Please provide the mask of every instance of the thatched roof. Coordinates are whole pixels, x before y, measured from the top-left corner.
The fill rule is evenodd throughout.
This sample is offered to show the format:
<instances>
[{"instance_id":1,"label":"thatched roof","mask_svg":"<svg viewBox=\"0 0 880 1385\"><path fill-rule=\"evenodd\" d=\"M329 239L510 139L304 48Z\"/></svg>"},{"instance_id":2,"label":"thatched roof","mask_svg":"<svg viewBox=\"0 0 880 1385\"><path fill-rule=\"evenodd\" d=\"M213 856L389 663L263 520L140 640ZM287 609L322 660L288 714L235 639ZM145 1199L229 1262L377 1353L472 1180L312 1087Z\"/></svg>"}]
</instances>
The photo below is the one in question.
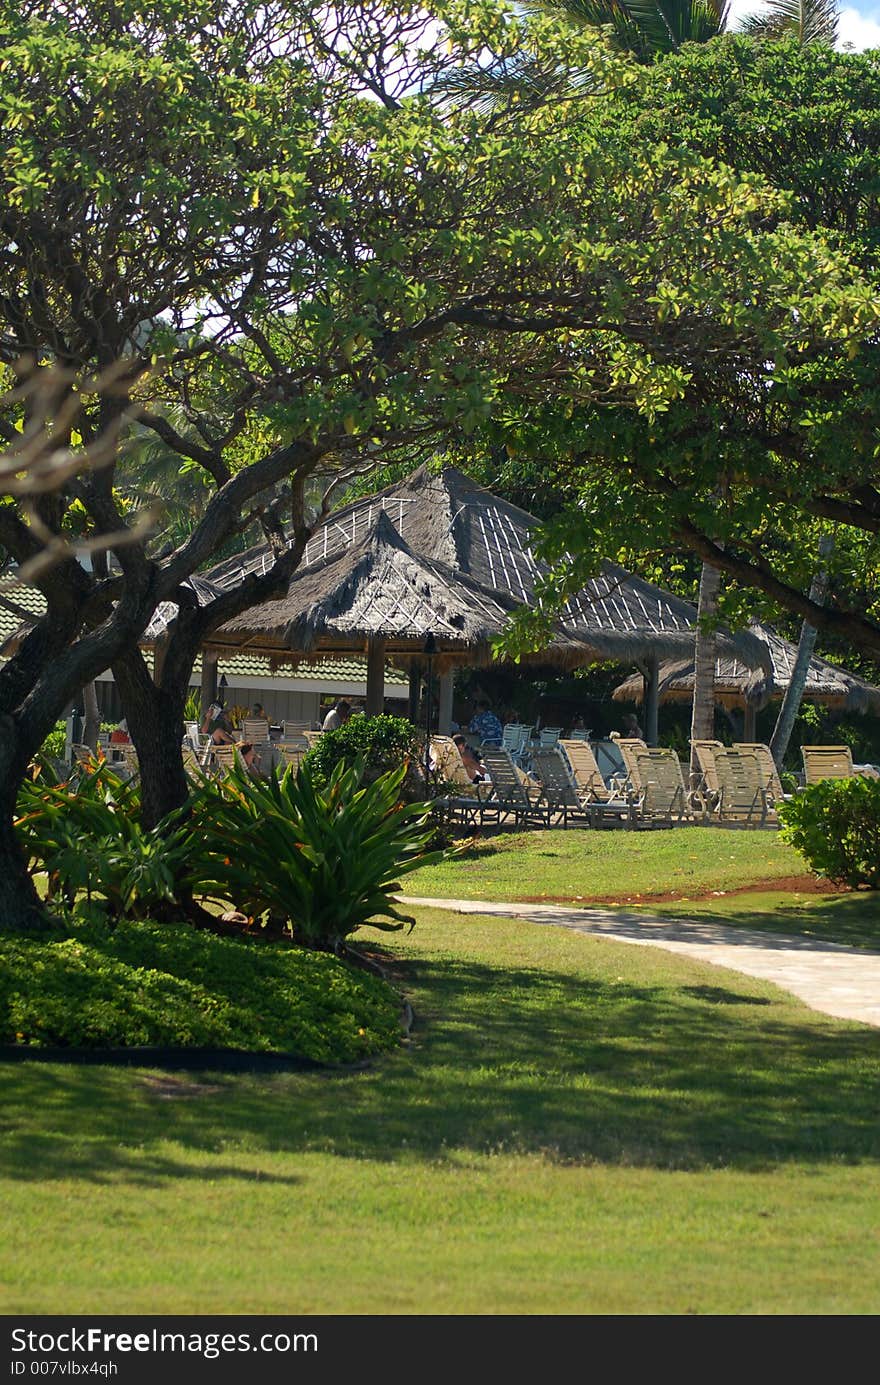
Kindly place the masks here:
<instances>
[{"instance_id":1,"label":"thatched roof","mask_svg":"<svg viewBox=\"0 0 880 1385\"><path fill-rule=\"evenodd\" d=\"M429 631L446 652L486 653L489 641L512 608L534 603L536 583L545 569L531 549L538 520L449 467L435 476L422 467L401 483L354 502L332 515L311 540L284 596L243 613L209 637L210 648L256 648L278 659L296 657L308 648L361 649L370 638L387 638L399 652L418 653ZM571 666L597 660L641 661L656 657L681 659L693 651L695 607L608 562L599 574L568 602L555 622L553 636L542 658ZM205 575L206 589L230 589L250 573L267 571L273 558L265 546L220 563ZM747 666L759 666L767 650L750 636L720 632L721 644ZM160 616L149 632L154 638L164 623Z\"/></svg>"},{"instance_id":2,"label":"thatched roof","mask_svg":"<svg viewBox=\"0 0 880 1385\"><path fill-rule=\"evenodd\" d=\"M425 632L433 632L440 653L488 656L491 641L502 629L516 603L504 592L491 592L445 564L414 553L383 511L379 511L372 527L354 543L301 570L283 597L252 607L228 622L210 638L211 648L307 651L344 644L354 649L362 649L365 635L385 640L387 653L413 653L413 640L424 642ZM583 660L590 652L560 628L550 647L554 655Z\"/></svg>"},{"instance_id":3,"label":"thatched roof","mask_svg":"<svg viewBox=\"0 0 880 1385\"><path fill-rule=\"evenodd\" d=\"M718 656L715 670L715 700L723 706L743 708L748 704L760 708L770 701L782 697L789 684L797 648L766 625L754 623L750 628L752 634L766 646L771 668L768 673L749 668L735 657ZM880 711L880 689L815 655L809 663L804 699L843 709L861 711ZM690 702L693 696L694 668L693 658L682 660L671 660L661 664L659 689L660 701ZM643 678L634 674L618 686L612 694L615 701L641 702L643 694Z\"/></svg>"}]
</instances>

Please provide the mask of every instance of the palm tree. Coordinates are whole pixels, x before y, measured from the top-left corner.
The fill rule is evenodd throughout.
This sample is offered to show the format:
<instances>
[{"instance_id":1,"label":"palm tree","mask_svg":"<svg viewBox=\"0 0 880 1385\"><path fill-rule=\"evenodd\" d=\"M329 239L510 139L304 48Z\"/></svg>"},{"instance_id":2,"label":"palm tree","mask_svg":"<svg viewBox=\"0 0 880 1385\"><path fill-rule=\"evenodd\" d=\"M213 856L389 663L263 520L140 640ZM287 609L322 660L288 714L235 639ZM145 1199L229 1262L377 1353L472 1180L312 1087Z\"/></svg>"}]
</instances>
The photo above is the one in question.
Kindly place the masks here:
<instances>
[{"instance_id":1,"label":"palm tree","mask_svg":"<svg viewBox=\"0 0 880 1385\"><path fill-rule=\"evenodd\" d=\"M608 26L612 45L644 62L651 62L662 55L677 51L687 42L703 43L729 30L730 9L729 0L529 0L526 9L556 15L580 27ZM739 32L755 37L775 39L791 35L803 43L821 43L833 46L837 38L838 12L836 0L767 0L763 12L743 20Z\"/></svg>"}]
</instances>

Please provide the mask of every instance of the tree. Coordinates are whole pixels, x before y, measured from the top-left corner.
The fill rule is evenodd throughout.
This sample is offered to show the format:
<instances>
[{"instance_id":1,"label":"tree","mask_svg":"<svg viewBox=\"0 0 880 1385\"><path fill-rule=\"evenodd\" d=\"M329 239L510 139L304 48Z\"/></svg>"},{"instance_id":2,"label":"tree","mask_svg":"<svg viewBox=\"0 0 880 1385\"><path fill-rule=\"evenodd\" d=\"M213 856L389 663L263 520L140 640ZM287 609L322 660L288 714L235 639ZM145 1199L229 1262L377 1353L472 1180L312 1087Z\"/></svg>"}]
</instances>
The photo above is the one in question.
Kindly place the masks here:
<instances>
[{"instance_id":1,"label":"tree","mask_svg":"<svg viewBox=\"0 0 880 1385\"><path fill-rule=\"evenodd\" d=\"M648 145L674 130L679 151L717 159L729 168L767 180L780 197L772 222L806 228L859 264L865 276L867 328L855 341L845 332L819 350L798 350L725 372L712 364L710 348L666 407L651 419L626 406L588 403L562 428L552 409L509 414L505 428L492 428L489 442L542 458L542 480L549 486L553 470L569 514L558 516L547 551L601 554L632 547L633 536L648 535L651 548L683 546L739 583L875 658L880 652L880 611L862 602L858 569L877 570L880 497L876 484L878 337L867 298L876 297L876 250L880 213L876 190L876 162L880 139L880 61L876 54L833 53L824 47L726 38L666 58L593 104L597 133ZM829 565L832 595L826 606L807 596L819 537L829 523L837 524L839 541ZM661 292L657 311L681 318L689 312L670 282ZM744 285L737 313L749 314L763 289L757 281ZM686 254L694 277L705 276L701 244L696 240ZM795 293L790 312L799 316L812 312L810 294ZM584 574L569 570L572 587Z\"/></svg>"},{"instance_id":2,"label":"tree","mask_svg":"<svg viewBox=\"0 0 880 1385\"><path fill-rule=\"evenodd\" d=\"M487 419L555 397L567 426L587 401L630 402L638 419L662 418L695 379L726 381L802 354L821 363L833 342L859 339L873 323L874 302L855 268L820 239L784 225L775 193L697 156L596 131L593 113L548 107L506 116L445 109L430 93L439 70L499 41L514 50L528 26L486 3L438 5L435 16L412 4L236 6L136 0L83 6L35 0L26 9L0 4L0 154L5 182L0 269L0 357L32 376L44 359L85 374L120 360L114 387L84 397L74 427L58 408L40 426L74 456L138 424L202 472L209 494L198 524L173 547L149 532L118 495L116 454L34 498L9 491L0 508L0 544L17 565L36 564L48 611L0 673L0 922L38 925L42 917L11 830L17 785L68 697L108 665L117 672L142 766L149 817L186 794L180 756L182 709L194 652L214 626L285 587L318 517L305 508L306 487L319 469L337 476L465 436ZM189 579L256 519L272 542L273 565L199 603ZM158 686L150 681L137 644L160 602L178 607ZM20 398L0 413L0 431L11 446L36 423ZM620 61L586 39L573 58L612 74ZM539 27L534 33L544 61L558 63L573 45ZM88 571L64 538L73 532L95 554ZM699 276L687 264L694 243L701 244Z\"/></svg>"}]
</instances>

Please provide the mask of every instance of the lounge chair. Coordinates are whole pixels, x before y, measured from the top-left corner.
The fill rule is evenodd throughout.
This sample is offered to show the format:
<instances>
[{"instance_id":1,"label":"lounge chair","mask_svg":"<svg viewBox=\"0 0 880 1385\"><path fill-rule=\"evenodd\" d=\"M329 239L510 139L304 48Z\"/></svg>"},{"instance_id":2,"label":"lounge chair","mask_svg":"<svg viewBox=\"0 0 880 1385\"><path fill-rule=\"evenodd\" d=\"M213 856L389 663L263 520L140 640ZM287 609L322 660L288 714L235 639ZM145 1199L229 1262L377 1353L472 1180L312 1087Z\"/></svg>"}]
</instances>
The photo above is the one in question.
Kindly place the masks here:
<instances>
[{"instance_id":1,"label":"lounge chair","mask_svg":"<svg viewBox=\"0 0 880 1385\"><path fill-rule=\"evenodd\" d=\"M733 749L753 752L756 757L769 803L776 804L785 801L792 797L784 793L777 766L769 747L765 744L759 743L734 743Z\"/></svg>"},{"instance_id":2,"label":"lounge chair","mask_svg":"<svg viewBox=\"0 0 880 1385\"><path fill-rule=\"evenodd\" d=\"M851 778L856 775L850 747L846 745L808 746L802 744L801 749L804 771L804 782L807 787L827 779Z\"/></svg>"},{"instance_id":3,"label":"lounge chair","mask_svg":"<svg viewBox=\"0 0 880 1385\"><path fill-rule=\"evenodd\" d=\"M675 751L667 748L649 748L632 750L636 766L639 787L634 797L634 825L652 827L684 822L692 817L689 801L689 792L684 780L681 764Z\"/></svg>"},{"instance_id":4,"label":"lounge chair","mask_svg":"<svg viewBox=\"0 0 880 1385\"><path fill-rule=\"evenodd\" d=\"M613 743L620 751L624 766L626 785L616 784L618 788L628 787L631 792L637 795L641 792L641 784L638 764L636 756L638 752L645 751L649 748L644 740L637 738L615 738Z\"/></svg>"},{"instance_id":5,"label":"lounge chair","mask_svg":"<svg viewBox=\"0 0 880 1385\"><path fill-rule=\"evenodd\" d=\"M480 752L491 782L477 785L481 824L488 817L500 822L504 818L513 817L516 822L527 821L543 816L537 806L540 795L538 788L530 789L527 778L513 762L508 752L499 747L482 746Z\"/></svg>"},{"instance_id":6,"label":"lounge chair","mask_svg":"<svg viewBox=\"0 0 880 1385\"><path fill-rule=\"evenodd\" d=\"M588 741L570 738L559 740L559 746L568 760L582 803L593 801L604 802L613 797L612 791L607 787L592 749Z\"/></svg>"},{"instance_id":7,"label":"lounge chair","mask_svg":"<svg viewBox=\"0 0 880 1385\"><path fill-rule=\"evenodd\" d=\"M571 819L589 822L589 807L585 805L568 763L557 745L534 747L531 756L532 770L540 785L541 797L535 808L546 818L546 825L550 826L553 818L561 816L563 827Z\"/></svg>"},{"instance_id":8,"label":"lounge chair","mask_svg":"<svg viewBox=\"0 0 880 1385\"><path fill-rule=\"evenodd\" d=\"M691 744L694 758L698 769L698 783L692 783L692 792L696 800L702 804L703 816L707 818L716 810L720 794L720 787L715 759L716 753L726 749L721 741L714 740L693 740Z\"/></svg>"},{"instance_id":9,"label":"lounge chair","mask_svg":"<svg viewBox=\"0 0 880 1385\"><path fill-rule=\"evenodd\" d=\"M764 825L771 813L762 767L753 751L723 747L714 753L714 763L720 794L712 813L713 821L727 825Z\"/></svg>"}]
</instances>

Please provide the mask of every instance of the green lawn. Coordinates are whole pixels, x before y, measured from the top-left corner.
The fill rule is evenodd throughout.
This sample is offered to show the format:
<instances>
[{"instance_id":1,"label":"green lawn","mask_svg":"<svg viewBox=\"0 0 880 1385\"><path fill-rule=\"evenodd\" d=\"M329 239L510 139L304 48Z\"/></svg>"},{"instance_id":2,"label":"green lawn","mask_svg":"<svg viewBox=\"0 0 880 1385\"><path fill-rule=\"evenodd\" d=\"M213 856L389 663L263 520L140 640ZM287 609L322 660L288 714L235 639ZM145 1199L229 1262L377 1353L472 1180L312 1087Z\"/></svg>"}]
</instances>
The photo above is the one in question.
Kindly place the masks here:
<instances>
[{"instance_id":1,"label":"green lawn","mask_svg":"<svg viewBox=\"0 0 880 1385\"><path fill-rule=\"evenodd\" d=\"M808 873L803 857L771 831L704 828L695 827L653 832L565 830L502 834L483 840L459 858L414 872L405 879L406 893L413 896L495 900L519 900L545 897L579 902L591 898L643 895L722 889Z\"/></svg>"},{"instance_id":2,"label":"green lawn","mask_svg":"<svg viewBox=\"0 0 880 1385\"><path fill-rule=\"evenodd\" d=\"M643 906L653 914L664 915L809 937L822 941L880 951L880 896L874 892L847 893L836 895L821 895L793 892L766 891L709 900L666 903Z\"/></svg>"},{"instance_id":3,"label":"green lawn","mask_svg":"<svg viewBox=\"0 0 880 1385\"><path fill-rule=\"evenodd\" d=\"M880 1216L880 1031L823 1017L766 984L666 954L512 921L423 911L413 935L392 940L400 977L416 1009L414 1041L365 1071L332 1074L192 1075L35 1063L2 1065L0 1196L4 1207L0 1313L648 1313L873 1314L880 1311L880 1257L875 1230Z\"/></svg>"}]
</instances>

